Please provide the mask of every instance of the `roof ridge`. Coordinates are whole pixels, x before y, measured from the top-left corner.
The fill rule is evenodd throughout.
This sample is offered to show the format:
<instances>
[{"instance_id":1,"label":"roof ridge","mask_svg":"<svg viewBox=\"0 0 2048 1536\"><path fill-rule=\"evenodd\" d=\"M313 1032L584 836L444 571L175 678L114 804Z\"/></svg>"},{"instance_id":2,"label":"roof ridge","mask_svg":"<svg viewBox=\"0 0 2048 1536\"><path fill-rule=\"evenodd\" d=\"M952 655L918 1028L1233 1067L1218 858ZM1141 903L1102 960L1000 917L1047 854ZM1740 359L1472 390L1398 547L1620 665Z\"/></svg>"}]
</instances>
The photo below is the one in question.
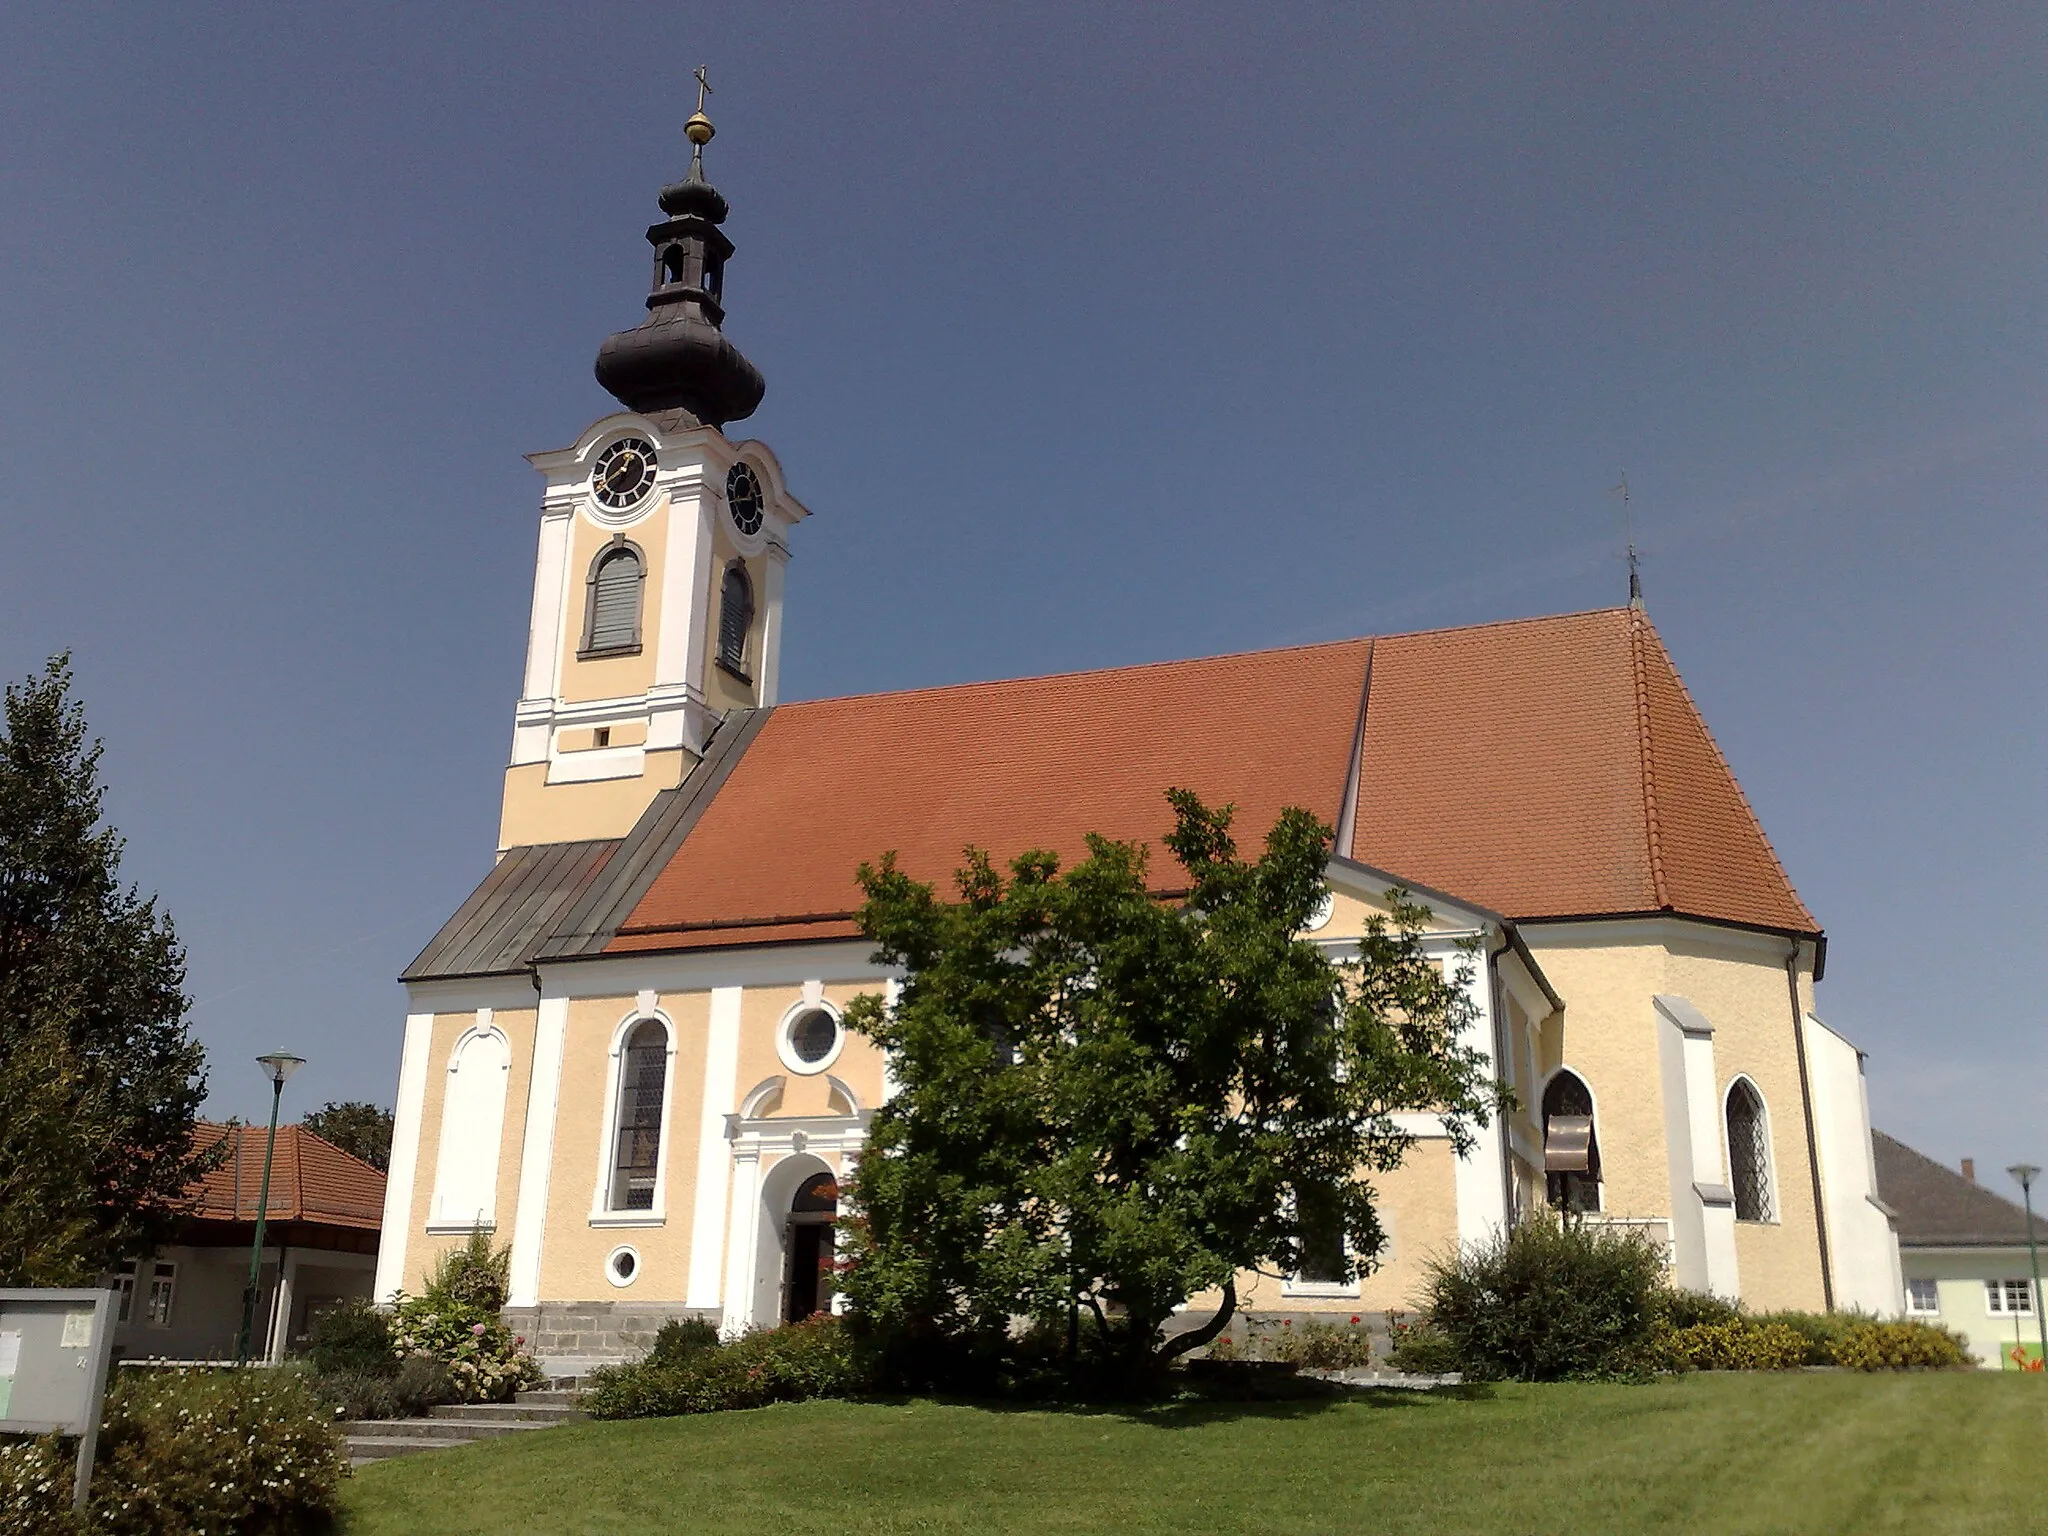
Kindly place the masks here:
<instances>
[{"instance_id":1,"label":"roof ridge","mask_svg":"<svg viewBox=\"0 0 2048 1536\"><path fill-rule=\"evenodd\" d=\"M1645 660L1642 651L1642 631L1648 620L1639 610L1630 609L1628 632L1631 668L1636 714L1647 854L1651 873L1653 899L1660 910L1672 907L1664 869L1655 782L1654 750L1649 707Z\"/></svg>"},{"instance_id":2,"label":"roof ridge","mask_svg":"<svg viewBox=\"0 0 2048 1536\"><path fill-rule=\"evenodd\" d=\"M1715 762L1733 789L1738 803L1798 910L1818 929L1818 923L1804 901L1749 799L1740 779L1734 772L1682 675L1647 615L1640 610L1634 610L1636 623L1631 627L1647 630L1658 646L1680 695L1691 714ZM1646 742L1648 727L1645 719ZM1661 885L1661 868L1658 877Z\"/></svg>"}]
</instances>

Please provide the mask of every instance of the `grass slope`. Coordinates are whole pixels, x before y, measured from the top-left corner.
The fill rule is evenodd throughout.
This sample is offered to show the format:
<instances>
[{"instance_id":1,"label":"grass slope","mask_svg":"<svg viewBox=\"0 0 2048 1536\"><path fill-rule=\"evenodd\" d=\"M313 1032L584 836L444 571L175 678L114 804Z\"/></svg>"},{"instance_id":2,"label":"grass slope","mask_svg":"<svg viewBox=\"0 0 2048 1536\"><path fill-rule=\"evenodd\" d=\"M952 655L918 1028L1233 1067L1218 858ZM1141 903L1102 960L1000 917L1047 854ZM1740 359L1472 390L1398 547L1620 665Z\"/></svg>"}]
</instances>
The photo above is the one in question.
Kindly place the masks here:
<instances>
[{"instance_id":1,"label":"grass slope","mask_svg":"<svg viewBox=\"0 0 2048 1536\"><path fill-rule=\"evenodd\" d=\"M615 1536L700 1531L739 1536L803 1533L1322 1533L1879 1532L1950 1533L2048 1531L2038 1475L2048 1443L2048 1384L2009 1373L1864 1375L1698 1376L1649 1386L1508 1386L1424 1397L1389 1391L1338 1401L1140 1412L1020 1410L929 1401L806 1404L682 1419L573 1426L372 1466L352 1482L346 1536Z\"/></svg>"}]
</instances>

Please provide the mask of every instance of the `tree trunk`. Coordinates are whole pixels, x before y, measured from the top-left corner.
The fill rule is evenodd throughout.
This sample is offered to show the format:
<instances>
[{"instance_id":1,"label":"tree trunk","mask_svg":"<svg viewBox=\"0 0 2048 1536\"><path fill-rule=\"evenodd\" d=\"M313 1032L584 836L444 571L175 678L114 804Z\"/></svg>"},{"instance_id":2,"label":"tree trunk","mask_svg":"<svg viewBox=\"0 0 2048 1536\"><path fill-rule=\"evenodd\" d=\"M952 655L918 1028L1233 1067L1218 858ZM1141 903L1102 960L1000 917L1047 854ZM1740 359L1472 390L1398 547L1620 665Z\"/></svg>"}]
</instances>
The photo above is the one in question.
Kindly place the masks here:
<instances>
[{"instance_id":1,"label":"tree trunk","mask_svg":"<svg viewBox=\"0 0 2048 1536\"><path fill-rule=\"evenodd\" d=\"M1222 1302L1215 1315L1202 1326L1175 1336L1159 1351L1158 1360L1160 1364L1165 1364L1209 1343L1222 1333L1234 1315L1236 1304L1234 1277L1225 1280L1222 1289Z\"/></svg>"}]
</instances>

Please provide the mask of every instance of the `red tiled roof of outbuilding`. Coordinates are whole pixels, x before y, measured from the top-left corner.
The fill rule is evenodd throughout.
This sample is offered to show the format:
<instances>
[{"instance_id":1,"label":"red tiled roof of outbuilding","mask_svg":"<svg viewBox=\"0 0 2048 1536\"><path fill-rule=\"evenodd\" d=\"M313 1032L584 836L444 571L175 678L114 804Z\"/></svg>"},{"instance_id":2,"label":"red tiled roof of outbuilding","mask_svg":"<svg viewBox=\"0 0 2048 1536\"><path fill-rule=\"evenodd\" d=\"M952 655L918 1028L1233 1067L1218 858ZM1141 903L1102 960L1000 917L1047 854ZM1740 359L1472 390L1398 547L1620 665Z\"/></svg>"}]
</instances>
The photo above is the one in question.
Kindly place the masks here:
<instances>
[{"instance_id":1,"label":"red tiled roof of outbuilding","mask_svg":"<svg viewBox=\"0 0 2048 1536\"><path fill-rule=\"evenodd\" d=\"M279 1126L272 1165L266 1219L273 1222L302 1221L376 1230L381 1227L387 1175L296 1124ZM205 1220L254 1222L261 1199L267 1125L228 1126L203 1121L196 1130L200 1149L212 1147L225 1137L235 1136L221 1164L205 1176L194 1189L192 1215Z\"/></svg>"}]
</instances>

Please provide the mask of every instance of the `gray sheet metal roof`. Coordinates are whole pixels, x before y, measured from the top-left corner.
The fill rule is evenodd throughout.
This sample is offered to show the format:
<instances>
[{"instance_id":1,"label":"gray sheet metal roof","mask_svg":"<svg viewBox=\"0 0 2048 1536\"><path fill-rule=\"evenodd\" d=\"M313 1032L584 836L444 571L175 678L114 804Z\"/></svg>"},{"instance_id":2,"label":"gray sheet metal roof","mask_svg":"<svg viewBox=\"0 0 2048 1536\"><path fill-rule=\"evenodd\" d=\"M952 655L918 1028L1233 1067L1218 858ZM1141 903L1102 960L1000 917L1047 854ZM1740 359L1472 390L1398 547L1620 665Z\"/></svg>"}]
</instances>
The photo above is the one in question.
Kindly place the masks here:
<instances>
[{"instance_id":1,"label":"gray sheet metal roof","mask_svg":"<svg viewBox=\"0 0 2048 1536\"><path fill-rule=\"evenodd\" d=\"M2028 1238L2024 1208L1880 1132L1872 1133L1879 1198L1897 1213L1894 1225L1903 1248L2025 1247ZM2048 1244L2048 1222L2038 1215L2033 1220L2037 1241Z\"/></svg>"},{"instance_id":2,"label":"gray sheet metal roof","mask_svg":"<svg viewBox=\"0 0 2048 1536\"><path fill-rule=\"evenodd\" d=\"M400 978L404 981L517 973L532 959L533 953L621 846L617 838L518 847L508 850Z\"/></svg>"}]
</instances>

